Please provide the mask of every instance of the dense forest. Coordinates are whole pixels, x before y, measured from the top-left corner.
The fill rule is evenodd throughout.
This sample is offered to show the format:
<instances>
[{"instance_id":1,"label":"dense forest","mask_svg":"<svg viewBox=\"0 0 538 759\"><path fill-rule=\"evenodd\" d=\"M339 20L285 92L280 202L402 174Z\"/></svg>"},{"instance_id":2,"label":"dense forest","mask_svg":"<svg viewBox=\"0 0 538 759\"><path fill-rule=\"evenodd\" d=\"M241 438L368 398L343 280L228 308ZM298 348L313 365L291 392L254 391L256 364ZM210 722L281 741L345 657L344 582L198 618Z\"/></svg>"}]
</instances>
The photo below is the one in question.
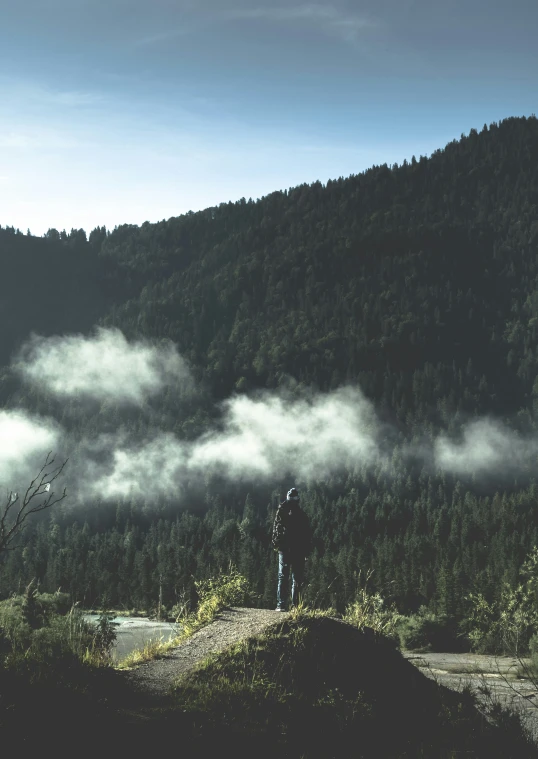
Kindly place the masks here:
<instances>
[{"instance_id":1,"label":"dense forest","mask_svg":"<svg viewBox=\"0 0 538 759\"><path fill-rule=\"evenodd\" d=\"M262 605L274 605L277 561L269 540L277 500L296 484L314 530L314 548L308 563L308 601L344 608L372 568L371 586L405 613L424 605L455 617L465 614L465 594L475 590L494 598L504 580L514 583L526 554L538 541L536 473L538 469L538 119L509 118L463 135L431 155L393 166L379 165L357 175L276 192L257 201L245 199L153 224L61 232L51 229L43 239L0 228L0 411L53 419L62 426L61 451L78 471L85 441L119 431L135 447L163 435L187 446L222 426L229 399L284 398L291 415L295 403L311 404L344 388L358 388L375 413L390 460L344 461L316 475L283 464L262 478L244 468L238 476L216 469L150 493L100 496L78 493L76 475L68 483L70 498L28 526L17 549L0 558L0 597L5 597L35 577L46 593L61 588L85 606L155 608L160 591L168 608L193 594L193 579L206 577L232 562L255 584ZM166 389L138 407L113 398L92 404L83 395L57 396L38 384L20 381L21 350L33 331L44 338L79 333L91 340L96 328L155 346L175 345L192 381ZM442 465L417 451L433 451L440 435L462 446L473 424L489 422L480 448L464 448L465 455Z\"/></svg>"}]
</instances>

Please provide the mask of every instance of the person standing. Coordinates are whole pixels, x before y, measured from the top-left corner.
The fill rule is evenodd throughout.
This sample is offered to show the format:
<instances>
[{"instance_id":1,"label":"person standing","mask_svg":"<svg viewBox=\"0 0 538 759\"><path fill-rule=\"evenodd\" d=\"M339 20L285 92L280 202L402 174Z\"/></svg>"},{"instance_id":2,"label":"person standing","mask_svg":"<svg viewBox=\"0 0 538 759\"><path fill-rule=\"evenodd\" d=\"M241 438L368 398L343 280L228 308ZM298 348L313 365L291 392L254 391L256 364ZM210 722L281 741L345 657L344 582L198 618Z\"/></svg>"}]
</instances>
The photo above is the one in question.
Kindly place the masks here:
<instances>
[{"instance_id":1,"label":"person standing","mask_svg":"<svg viewBox=\"0 0 538 759\"><path fill-rule=\"evenodd\" d=\"M292 578L291 599L292 606L297 605L303 582L306 557L309 551L311 539L309 519L300 506L300 498L296 488L291 488L287 494L286 500L279 504L273 525L272 544L279 554L279 561L276 611L286 611L288 599L290 573Z\"/></svg>"}]
</instances>

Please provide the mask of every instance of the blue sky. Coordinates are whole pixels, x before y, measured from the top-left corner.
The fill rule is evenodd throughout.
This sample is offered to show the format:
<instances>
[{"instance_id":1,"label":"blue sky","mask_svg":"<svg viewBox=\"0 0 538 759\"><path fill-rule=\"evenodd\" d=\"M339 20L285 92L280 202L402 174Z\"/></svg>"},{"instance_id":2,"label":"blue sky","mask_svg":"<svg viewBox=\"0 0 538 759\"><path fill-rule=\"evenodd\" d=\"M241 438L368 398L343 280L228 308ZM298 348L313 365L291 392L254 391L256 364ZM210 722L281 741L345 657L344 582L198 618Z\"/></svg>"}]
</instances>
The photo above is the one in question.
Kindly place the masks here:
<instances>
[{"instance_id":1,"label":"blue sky","mask_svg":"<svg viewBox=\"0 0 538 759\"><path fill-rule=\"evenodd\" d=\"M258 197L293 185L357 173L373 165L428 154L469 130L512 115L529 115L538 111L538 2L534 0L381 0L317 2L250 0L0 0L0 223L42 234L50 227L72 229L156 221L243 197Z\"/></svg>"}]
</instances>

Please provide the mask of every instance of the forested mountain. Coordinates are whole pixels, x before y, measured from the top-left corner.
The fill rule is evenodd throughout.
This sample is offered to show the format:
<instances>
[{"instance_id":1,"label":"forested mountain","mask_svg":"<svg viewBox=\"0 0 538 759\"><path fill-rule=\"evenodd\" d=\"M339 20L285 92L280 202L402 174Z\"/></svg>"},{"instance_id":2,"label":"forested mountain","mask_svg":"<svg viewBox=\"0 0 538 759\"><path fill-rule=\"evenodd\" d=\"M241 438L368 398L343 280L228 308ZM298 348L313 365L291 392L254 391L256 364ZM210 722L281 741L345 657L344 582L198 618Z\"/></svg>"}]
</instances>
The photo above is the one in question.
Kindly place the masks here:
<instances>
[{"instance_id":1,"label":"forested mountain","mask_svg":"<svg viewBox=\"0 0 538 759\"><path fill-rule=\"evenodd\" d=\"M106 309L106 291L98 259L87 243L84 230L75 230L62 241L58 232L42 239L19 234L12 228L0 229L0 366L8 364L12 354L28 336L32 330L47 335L89 330Z\"/></svg>"},{"instance_id":2,"label":"forested mountain","mask_svg":"<svg viewBox=\"0 0 538 759\"><path fill-rule=\"evenodd\" d=\"M60 415L69 436L117 423L135 440L162 430L184 441L204 433L219 416L215 402L261 390L326 393L346 385L359 386L396 439L391 475L379 467L364 468L303 484L304 505L316 532L309 573L309 599L341 606L353 598L361 572L374 568L372 583L405 611L427 604L455 615L464 613L464 592L477 588L492 596L503 578L513 581L529 547L537 543L535 468L465 477L458 472L431 470L400 455L407 442L446 433L457 436L468 423L491 415L531 442L536 431L538 290L538 121L534 116L495 123L401 166L377 166L357 176L276 192L256 202L243 200L154 224L93 230L87 242L81 229L68 235L51 230L44 241L0 229L1 357L4 363L1 401L5 408ZM108 603L151 606L162 583L165 604L172 605L193 580L233 560L256 584L264 603L273 604L275 559L268 540L276 499L286 488L284 471L277 482L226 483L209 477L186 503L177 504L173 496L140 503L128 498L57 511L28 529L23 550L6 556L0 575L0 593L6 594L35 575L47 591L61 587L89 605L106 596ZM45 334L91 331L93 324L121 330L128 340L173 341L190 365L198 391L194 397L162 393L149 420L140 411L113 405L90 409L74 400L68 407L20 384L9 366L10 355L31 330Z\"/></svg>"}]
</instances>

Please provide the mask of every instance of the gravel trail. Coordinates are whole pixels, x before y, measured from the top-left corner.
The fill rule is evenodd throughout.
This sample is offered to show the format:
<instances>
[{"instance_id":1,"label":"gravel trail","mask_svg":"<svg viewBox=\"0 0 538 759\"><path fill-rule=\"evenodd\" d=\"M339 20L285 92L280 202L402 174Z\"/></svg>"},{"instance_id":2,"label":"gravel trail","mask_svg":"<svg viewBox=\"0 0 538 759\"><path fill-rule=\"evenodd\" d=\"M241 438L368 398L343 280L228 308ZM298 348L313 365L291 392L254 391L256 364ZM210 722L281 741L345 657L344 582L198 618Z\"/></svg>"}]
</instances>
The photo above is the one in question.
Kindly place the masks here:
<instances>
[{"instance_id":1,"label":"gravel trail","mask_svg":"<svg viewBox=\"0 0 538 759\"><path fill-rule=\"evenodd\" d=\"M211 654L220 652L232 645L248 637L260 634L269 627L287 618L288 614L267 609L241 608L232 607L221 611L213 622L201 629L179 646L171 650L164 658L151 661L137 666L131 669L119 672L125 683L132 691L137 701L141 700L156 705L165 703L175 680L181 675L192 669Z\"/></svg>"}]
</instances>

